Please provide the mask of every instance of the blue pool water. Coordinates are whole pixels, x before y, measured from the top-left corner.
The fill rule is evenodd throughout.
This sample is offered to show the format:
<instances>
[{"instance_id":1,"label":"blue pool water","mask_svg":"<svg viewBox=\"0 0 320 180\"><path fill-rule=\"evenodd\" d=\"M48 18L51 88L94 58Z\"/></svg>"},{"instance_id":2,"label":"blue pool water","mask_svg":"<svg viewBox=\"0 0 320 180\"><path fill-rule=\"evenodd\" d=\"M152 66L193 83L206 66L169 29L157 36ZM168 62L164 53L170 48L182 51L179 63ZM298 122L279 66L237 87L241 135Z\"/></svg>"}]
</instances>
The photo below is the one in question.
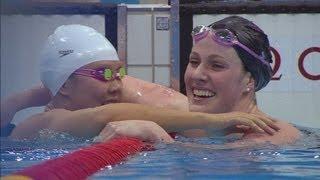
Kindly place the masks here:
<instances>
[{"instance_id":1,"label":"blue pool water","mask_svg":"<svg viewBox=\"0 0 320 180\"><path fill-rule=\"evenodd\" d=\"M93 175L90 179L196 179L246 179L250 178L275 179L316 179L320 178L320 129L303 128L299 128L302 132L302 138L294 144L278 147L270 145L266 145L259 147L236 149L216 150L205 148L191 148L175 144L169 145L159 144L156 151L142 152L115 166L109 166ZM24 168L46 160L61 156L81 147L90 145L92 140L87 140L75 139L67 135L61 134L56 134L49 141L43 140L33 144L29 141L10 141L6 139L1 139L1 176L12 173ZM214 144L221 143L222 139L210 138L188 139L182 137L178 137L179 141L203 144Z\"/></svg>"}]
</instances>

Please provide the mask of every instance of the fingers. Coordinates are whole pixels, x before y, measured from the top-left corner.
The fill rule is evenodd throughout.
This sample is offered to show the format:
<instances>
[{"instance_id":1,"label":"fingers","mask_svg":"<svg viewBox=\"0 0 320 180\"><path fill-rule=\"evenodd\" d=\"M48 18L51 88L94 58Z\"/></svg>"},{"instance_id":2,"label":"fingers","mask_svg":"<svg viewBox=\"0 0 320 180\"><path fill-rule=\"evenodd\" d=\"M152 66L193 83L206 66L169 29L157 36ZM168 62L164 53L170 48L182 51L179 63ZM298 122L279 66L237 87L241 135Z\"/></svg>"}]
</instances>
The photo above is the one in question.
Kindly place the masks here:
<instances>
[{"instance_id":1,"label":"fingers","mask_svg":"<svg viewBox=\"0 0 320 180\"><path fill-rule=\"evenodd\" d=\"M273 129L272 131L271 128L266 124L262 121L257 120L253 122L258 125L262 130L270 135L274 135Z\"/></svg>"},{"instance_id":2,"label":"fingers","mask_svg":"<svg viewBox=\"0 0 320 180\"><path fill-rule=\"evenodd\" d=\"M157 137L158 135L158 142L169 143L173 143L174 141L173 137L172 139L171 137L168 133L159 126L158 130L157 128L158 132L154 132Z\"/></svg>"},{"instance_id":3,"label":"fingers","mask_svg":"<svg viewBox=\"0 0 320 180\"><path fill-rule=\"evenodd\" d=\"M94 142L98 143L99 142L104 142L112 139L118 136L117 135L117 134L111 124L108 123L99 134L99 135L94 138L93 141Z\"/></svg>"},{"instance_id":4,"label":"fingers","mask_svg":"<svg viewBox=\"0 0 320 180\"><path fill-rule=\"evenodd\" d=\"M236 126L242 125L250 127L250 129L254 132L261 133L265 133L265 132L261 127L260 129L261 123L259 127L256 122L253 121L255 120L249 120L246 118L242 119L240 118L235 120L236 122Z\"/></svg>"},{"instance_id":5,"label":"fingers","mask_svg":"<svg viewBox=\"0 0 320 180\"><path fill-rule=\"evenodd\" d=\"M258 115L262 117L264 117L269 120L270 120L275 123L276 122L278 121L274 118L262 112L259 112Z\"/></svg>"},{"instance_id":6,"label":"fingers","mask_svg":"<svg viewBox=\"0 0 320 180\"><path fill-rule=\"evenodd\" d=\"M247 116L245 115L243 115L243 118L248 120L252 122L253 124L249 126L251 126L255 132L262 132L259 130L264 130L262 131L270 135L274 135L275 131L281 130L280 129L270 117L266 115L260 114L247 114ZM258 126L259 128L255 127ZM256 125L253 125L254 124Z\"/></svg>"},{"instance_id":7,"label":"fingers","mask_svg":"<svg viewBox=\"0 0 320 180\"><path fill-rule=\"evenodd\" d=\"M271 118L271 117L266 115L262 116L258 116L258 115L253 114L251 115L261 120L268 126L274 130L277 131L281 130L280 129L280 127L275 124L276 120Z\"/></svg>"},{"instance_id":8,"label":"fingers","mask_svg":"<svg viewBox=\"0 0 320 180\"><path fill-rule=\"evenodd\" d=\"M251 127L254 132L261 133L266 133L270 135L273 135L274 133L272 129L271 131L271 128L258 116L256 116L251 114L245 118L248 122L246 122L248 126L249 125ZM263 120L267 121L266 119Z\"/></svg>"},{"instance_id":9,"label":"fingers","mask_svg":"<svg viewBox=\"0 0 320 180\"><path fill-rule=\"evenodd\" d=\"M151 142L159 142L170 143L174 142L174 141L165 130L155 123L154 122L138 120L127 120L125 121L111 122L106 125L102 130L98 136L94 138L94 142L102 142L110 140L116 137L123 136L138 138L144 141Z\"/></svg>"},{"instance_id":10,"label":"fingers","mask_svg":"<svg viewBox=\"0 0 320 180\"><path fill-rule=\"evenodd\" d=\"M266 124L271 128L276 131L279 131L280 129L280 127L273 123L275 122L271 122L271 120L270 119L269 121L265 121Z\"/></svg>"},{"instance_id":11,"label":"fingers","mask_svg":"<svg viewBox=\"0 0 320 180\"><path fill-rule=\"evenodd\" d=\"M261 133L265 133L265 131L261 128L259 127L261 126L259 126L255 123L251 121L249 124L249 125L254 132Z\"/></svg>"},{"instance_id":12,"label":"fingers","mask_svg":"<svg viewBox=\"0 0 320 180\"><path fill-rule=\"evenodd\" d=\"M274 135L275 131L277 131L281 129L276 125L275 124L273 121L268 118L265 117L267 116L263 116L263 117L252 114L253 117L255 117L254 123L258 125L262 130L270 135Z\"/></svg>"}]
</instances>

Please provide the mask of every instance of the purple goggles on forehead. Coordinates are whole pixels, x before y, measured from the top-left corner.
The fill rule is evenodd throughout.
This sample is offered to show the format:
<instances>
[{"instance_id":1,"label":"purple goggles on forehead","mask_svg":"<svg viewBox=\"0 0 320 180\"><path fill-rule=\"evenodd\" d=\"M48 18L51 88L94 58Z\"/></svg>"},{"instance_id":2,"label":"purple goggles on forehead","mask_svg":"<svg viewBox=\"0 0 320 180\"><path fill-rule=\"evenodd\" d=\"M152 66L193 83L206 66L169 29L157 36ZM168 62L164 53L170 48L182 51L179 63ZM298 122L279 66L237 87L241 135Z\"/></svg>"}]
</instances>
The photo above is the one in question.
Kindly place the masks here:
<instances>
[{"instance_id":1,"label":"purple goggles on forehead","mask_svg":"<svg viewBox=\"0 0 320 180\"><path fill-rule=\"evenodd\" d=\"M196 26L192 31L192 36L195 44L196 43L205 38L209 34L211 34L212 39L216 42L222 45L229 46L237 45L244 50L254 57L259 60L264 64L269 66L269 64L265 59L264 53L262 51L262 56L261 56L257 54L246 46L241 43L238 41L236 36L230 30L226 29L218 29L216 30L206 26L200 25L202 26Z\"/></svg>"}]
</instances>

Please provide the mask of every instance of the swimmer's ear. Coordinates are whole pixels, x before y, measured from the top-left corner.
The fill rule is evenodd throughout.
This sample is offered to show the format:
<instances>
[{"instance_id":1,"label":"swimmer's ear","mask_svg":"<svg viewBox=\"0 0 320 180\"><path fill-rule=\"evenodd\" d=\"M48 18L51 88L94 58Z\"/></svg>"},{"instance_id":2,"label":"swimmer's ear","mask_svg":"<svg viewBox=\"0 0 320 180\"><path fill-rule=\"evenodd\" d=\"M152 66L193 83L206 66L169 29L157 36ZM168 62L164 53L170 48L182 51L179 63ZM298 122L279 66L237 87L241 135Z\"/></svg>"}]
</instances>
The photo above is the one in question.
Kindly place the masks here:
<instances>
[{"instance_id":1,"label":"swimmer's ear","mask_svg":"<svg viewBox=\"0 0 320 180\"><path fill-rule=\"evenodd\" d=\"M64 84L62 86L59 91L60 94L64 96L69 96L70 94L71 92L72 94L72 85L71 85L72 83L71 78L68 78Z\"/></svg>"},{"instance_id":2,"label":"swimmer's ear","mask_svg":"<svg viewBox=\"0 0 320 180\"><path fill-rule=\"evenodd\" d=\"M246 86L245 87L245 91L248 92L248 89L250 91L255 89L255 80L250 72L246 72L245 79Z\"/></svg>"}]
</instances>

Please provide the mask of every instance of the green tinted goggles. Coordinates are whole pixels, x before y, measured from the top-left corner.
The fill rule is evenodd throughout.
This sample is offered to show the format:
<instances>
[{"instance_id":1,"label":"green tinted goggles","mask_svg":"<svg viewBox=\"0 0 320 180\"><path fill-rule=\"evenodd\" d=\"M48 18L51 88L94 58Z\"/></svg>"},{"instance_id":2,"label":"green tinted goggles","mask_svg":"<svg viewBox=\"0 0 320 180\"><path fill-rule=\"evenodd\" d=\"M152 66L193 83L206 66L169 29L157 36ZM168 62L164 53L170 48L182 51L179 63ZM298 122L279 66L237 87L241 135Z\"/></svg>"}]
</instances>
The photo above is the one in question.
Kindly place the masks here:
<instances>
[{"instance_id":1,"label":"green tinted goggles","mask_svg":"<svg viewBox=\"0 0 320 180\"><path fill-rule=\"evenodd\" d=\"M109 81L117 78L118 79L122 79L126 74L125 68L123 67L122 67L117 71L119 72L113 72L111 69L107 68L91 69L85 68L81 68L75 71L74 74L79 75L90 77L103 81Z\"/></svg>"}]
</instances>

